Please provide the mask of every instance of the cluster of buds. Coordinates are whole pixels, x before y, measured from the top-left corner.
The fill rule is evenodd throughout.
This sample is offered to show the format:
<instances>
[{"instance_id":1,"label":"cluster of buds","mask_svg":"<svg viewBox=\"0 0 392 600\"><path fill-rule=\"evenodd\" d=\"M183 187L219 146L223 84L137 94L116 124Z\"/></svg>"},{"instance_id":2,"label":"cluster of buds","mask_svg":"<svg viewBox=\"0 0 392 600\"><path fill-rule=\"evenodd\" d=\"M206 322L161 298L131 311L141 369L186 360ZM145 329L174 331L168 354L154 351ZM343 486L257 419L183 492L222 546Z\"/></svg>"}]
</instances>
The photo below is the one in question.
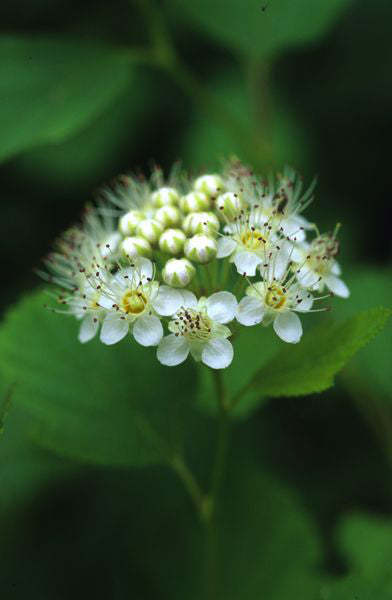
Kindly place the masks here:
<instances>
[{"instance_id":1,"label":"cluster of buds","mask_svg":"<svg viewBox=\"0 0 392 600\"><path fill-rule=\"evenodd\" d=\"M61 290L55 297L63 307L54 310L71 314L81 321L78 338L83 344L98 334L104 344L114 344L130 333L140 345L157 347L157 358L163 364L173 366L183 362L189 355L215 369L226 368L233 360L233 346L229 340L234 323L249 327L273 325L276 334L285 342L298 343L302 335L302 325L298 313L313 312L330 308L314 308L315 302L332 295L347 297L350 293L340 277L341 270L336 258L338 252L337 227L332 233L322 234L302 214L313 199L314 182L305 192L301 179L291 168L266 179L259 177L235 161L227 165L221 174L204 174L195 178L174 171L165 182L161 170L155 169L150 179L122 176L111 189L105 189L96 205L87 207L82 222L68 231L58 240L55 250L45 260L46 269L41 275Z\"/></svg>"}]
</instances>

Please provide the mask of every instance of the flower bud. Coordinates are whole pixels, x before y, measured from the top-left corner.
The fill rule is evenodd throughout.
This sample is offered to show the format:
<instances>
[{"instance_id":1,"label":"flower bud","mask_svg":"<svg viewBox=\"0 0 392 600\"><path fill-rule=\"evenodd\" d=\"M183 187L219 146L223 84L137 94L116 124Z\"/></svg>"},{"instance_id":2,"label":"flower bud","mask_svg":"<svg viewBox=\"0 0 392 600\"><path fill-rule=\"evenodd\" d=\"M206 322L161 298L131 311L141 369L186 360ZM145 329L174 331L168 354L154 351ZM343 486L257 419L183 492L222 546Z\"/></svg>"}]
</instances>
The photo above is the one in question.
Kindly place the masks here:
<instances>
[{"instance_id":1,"label":"flower bud","mask_svg":"<svg viewBox=\"0 0 392 600\"><path fill-rule=\"evenodd\" d=\"M185 287L190 283L195 273L195 268L190 261L185 258L179 259L173 259L168 260L162 271L162 276L165 283L174 287L180 288Z\"/></svg>"},{"instance_id":2,"label":"flower bud","mask_svg":"<svg viewBox=\"0 0 392 600\"><path fill-rule=\"evenodd\" d=\"M204 264L209 262L215 258L217 254L217 243L215 239L204 234L197 234L185 241L184 248L185 255L191 260L195 262Z\"/></svg>"},{"instance_id":3,"label":"flower bud","mask_svg":"<svg viewBox=\"0 0 392 600\"><path fill-rule=\"evenodd\" d=\"M155 207L159 208L160 207L172 205L177 205L180 198L179 194L176 189L169 187L162 187L153 193L151 197L153 203Z\"/></svg>"},{"instance_id":4,"label":"flower bud","mask_svg":"<svg viewBox=\"0 0 392 600\"><path fill-rule=\"evenodd\" d=\"M134 258L138 256L151 257L152 253L152 249L150 244L145 238L139 237L133 236L135 237L126 237L121 243L121 250L123 257L130 258Z\"/></svg>"},{"instance_id":5,"label":"flower bud","mask_svg":"<svg viewBox=\"0 0 392 600\"><path fill-rule=\"evenodd\" d=\"M228 219L231 220L238 214L243 207L242 202L240 198L237 194L230 192L226 192L218 197L216 200L216 207L218 211Z\"/></svg>"},{"instance_id":6,"label":"flower bud","mask_svg":"<svg viewBox=\"0 0 392 600\"><path fill-rule=\"evenodd\" d=\"M162 234L164 229L161 223L155 219L149 218L144 220L140 222L136 229L137 235L142 237L149 241L152 245L153 244L157 243L161 234Z\"/></svg>"},{"instance_id":7,"label":"flower bud","mask_svg":"<svg viewBox=\"0 0 392 600\"><path fill-rule=\"evenodd\" d=\"M179 209L175 206L167 205L169 206L164 206L160 208L156 211L155 218L158 221L165 227L171 227L179 225L181 221L181 213Z\"/></svg>"},{"instance_id":8,"label":"flower bud","mask_svg":"<svg viewBox=\"0 0 392 600\"><path fill-rule=\"evenodd\" d=\"M215 236L218 230L220 225L219 221L217 217L214 213L210 212L194 212L196 213L191 213L185 217L182 225L183 229L187 235L194 235L198 233L203 233L208 235Z\"/></svg>"},{"instance_id":9,"label":"flower bud","mask_svg":"<svg viewBox=\"0 0 392 600\"><path fill-rule=\"evenodd\" d=\"M127 236L133 235L135 233L137 225L145 218L142 212L138 210L131 210L125 214L120 218L119 223L119 229L122 235Z\"/></svg>"},{"instance_id":10,"label":"flower bud","mask_svg":"<svg viewBox=\"0 0 392 600\"><path fill-rule=\"evenodd\" d=\"M184 243L186 239L186 235L182 230L178 229L168 229L163 232L159 240L159 246L162 251L173 255L177 255L181 253L183 249Z\"/></svg>"},{"instance_id":11,"label":"flower bud","mask_svg":"<svg viewBox=\"0 0 392 600\"><path fill-rule=\"evenodd\" d=\"M201 192L192 192L180 198L180 207L183 212L187 214L192 212L209 210L210 205L210 201L208 197L205 193Z\"/></svg>"},{"instance_id":12,"label":"flower bud","mask_svg":"<svg viewBox=\"0 0 392 600\"><path fill-rule=\"evenodd\" d=\"M203 175L196 179L194 183L194 190L202 192L206 194L210 197L215 197L224 191L224 184L222 178L218 175Z\"/></svg>"}]
</instances>

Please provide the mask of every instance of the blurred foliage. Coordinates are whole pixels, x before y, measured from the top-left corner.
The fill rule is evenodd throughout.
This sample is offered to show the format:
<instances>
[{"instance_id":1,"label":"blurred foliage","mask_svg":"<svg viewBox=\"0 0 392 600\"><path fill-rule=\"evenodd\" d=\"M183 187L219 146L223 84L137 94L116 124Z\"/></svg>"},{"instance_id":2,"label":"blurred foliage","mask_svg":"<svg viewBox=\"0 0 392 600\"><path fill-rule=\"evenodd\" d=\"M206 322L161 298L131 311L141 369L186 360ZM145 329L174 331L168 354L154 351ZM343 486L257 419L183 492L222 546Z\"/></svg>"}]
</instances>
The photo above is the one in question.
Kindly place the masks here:
<instances>
[{"instance_id":1,"label":"blurred foliage","mask_svg":"<svg viewBox=\"0 0 392 600\"><path fill-rule=\"evenodd\" d=\"M238 339L238 352L226 379L233 397L266 360L277 366L273 383L278 397L284 390L283 368L288 363L299 387L304 386L304 359L315 364L314 378L322 372L328 385L341 364L341 356L331 359L332 370L320 361L321 335L340 340L362 318L353 315L380 305L392 308L388 130L392 123L391 27L392 5L388 0L269 1L202 0L127 1L6 0L0 4L0 167L3 226L0 245L5 280L1 302L8 315L0 335L0 590L6 599L60 600L74 597L162 599L204 597L204 541L187 495L172 472L159 465L174 463L178 474L184 477L185 455L203 487L207 487L216 430L209 411L193 411L194 402L211 410L212 383L205 370L184 404L183 390L196 380L191 363L173 374L149 359L154 350L134 348L129 340L111 349L94 342L83 348L76 343L76 324L42 309L42 293L30 295L14 309L15 298L37 283L32 269L58 233L78 217L78 211L98 186L124 170L145 169L155 160L167 170L179 156L192 171L216 168L224 156L235 155L261 169L292 163L309 179L317 172L320 184L310 214L327 230L343 220L341 259L352 295L349 301L333 303L337 323L352 319L329 330L315 328L290 357L272 358L283 347L269 329L260 349L255 327ZM392 323L342 371L335 389L316 396L268 399L252 392L237 407L242 417L252 408L253 420L240 419L234 428L214 543L221 563L214 582L217 599L386 600L392 597L390 554L392 535L392 396L390 368ZM371 337L384 313L367 313L366 336Z\"/></svg>"}]
</instances>

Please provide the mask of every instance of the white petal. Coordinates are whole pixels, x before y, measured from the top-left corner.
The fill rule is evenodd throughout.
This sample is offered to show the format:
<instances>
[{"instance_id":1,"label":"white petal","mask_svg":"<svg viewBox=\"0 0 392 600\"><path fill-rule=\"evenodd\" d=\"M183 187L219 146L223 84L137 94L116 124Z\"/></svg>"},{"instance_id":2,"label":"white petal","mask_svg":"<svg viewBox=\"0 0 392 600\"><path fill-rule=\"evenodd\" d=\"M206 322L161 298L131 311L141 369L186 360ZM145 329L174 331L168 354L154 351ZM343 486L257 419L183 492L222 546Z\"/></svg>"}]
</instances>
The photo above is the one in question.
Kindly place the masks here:
<instances>
[{"instance_id":1,"label":"white petal","mask_svg":"<svg viewBox=\"0 0 392 600\"><path fill-rule=\"evenodd\" d=\"M281 226L283 230L284 235L290 237L291 241L296 242L301 242L305 239L306 235L304 230L300 228L300 225L296 222L294 218L289 218L282 221Z\"/></svg>"},{"instance_id":2,"label":"white petal","mask_svg":"<svg viewBox=\"0 0 392 600\"><path fill-rule=\"evenodd\" d=\"M174 333L163 338L158 346L157 355L158 360L163 364L169 366L174 366L183 362L187 357L189 353L189 345L185 338L181 336L176 336Z\"/></svg>"},{"instance_id":3,"label":"white petal","mask_svg":"<svg viewBox=\"0 0 392 600\"><path fill-rule=\"evenodd\" d=\"M78 338L81 343L85 343L89 341L94 338L98 330L99 324L97 317L89 313L83 320L80 327L79 331Z\"/></svg>"},{"instance_id":4,"label":"white petal","mask_svg":"<svg viewBox=\"0 0 392 600\"><path fill-rule=\"evenodd\" d=\"M233 294L229 292L223 291L212 294L207 300L206 303L207 310L209 317L221 324L228 323L234 319L238 304L237 300Z\"/></svg>"},{"instance_id":5,"label":"white petal","mask_svg":"<svg viewBox=\"0 0 392 600\"><path fill-rule=\"evenodd\" d=\"M117 314L109 314L105 319L102 326L100 336L100 340L105 344L110 345L114 344L118 342L125 337L128 332L129 328L129 324L127 320L120 318L120 315L116 313Z\"/></svg>"},{"instance_id":6,"label":"white petal","mask_svg":"<svg viewBox=\"0 0 392 600\"><path fill-rule=\"evenodd\" d=\"M284 274L287 268L293 246L293 245L286 241L280 246L280 249L273 253L271 260L273 267L273 276L280 279Z\"/></svg>"},{"instance_id":7,"label":"white petal","mask_svg":"<svg viewBox=\"0 0 392 600\"><path fill-rule=\"evenodd\" d=\"M313 229L314 225L302 216L299 214L297 214L291 217L291 218L297 225L306 229Z\"/></svg>"},{"instance_id":8,"label":"white petal","mask_svg":"<svg viewBox=\"0 0 392 600\"><path fill-rule=\"evenodd\" d=\"M202 362L213 369L221 369L229 366L233 359L233 345L226 339L210 339L205 345L202 354Z\"/></svg>"},{"instance_id":9,"label":"white petal","mask_svg":"<svg viewBox=\"0 0 392 600\"><path fill-rule=\"evenodd\" d=\"M284 341L290 343L298 343L302 335L302 325L298 315L291 311L287 311L279 314L275 319L273 325L275 331L278 336Z\"/></svg>"},{"instance_id":10,"label":"white petal","mask_svg":"<svg viewBox=\"0 0 392 600\"><path fill-rule=\"evenodd\" d=\"M325 282L330 291L332 291L335 295L340 297L345 298L349 297L350 293L348 288L344 282L340 278L331 275L325 278Z\"/></svg>"},{"instance_id":11,"label":"white petal","mask_svg":"<svg viewBox=\"0 0 392 600\"><path fill-rule=\"evenodd\" d=\"M249 276L255 276L257 266L263 261L260 257L253 253L245 251L242 251L235 255L234 262L237 268L238 273L242 275L245 274Z\"/></svg>"},{"instance_id":12,"label":"white petal","mask_svg":"<svg viewBox=\"0 0 392 600\"><path fill-rule=\"evenodd\" d=\"M151 280L153 276L153 267L152 262L148 259L144 257L138 257L132 260L132 266L126 267L120 270L114 277L122 286L126 285L128 281L136 285L140 281L147 282L147 280Z\"/></svg>"},{"instance_id":13,"label":"white petal","mask_svg":"<svg viewBox=\"0 0 392 600\"><path fill-rule=\"evenodd\" d=\"M138 343L144 346L157 346L163 337L163 328L160 320L154 316L140 316L135 323L132 332L135 339Z\"/></svg>"},{"instance_id":14,"label":"white petal","mask_svg":"<svg viewBox=\"0 0 392 600\"><path fill-rule=\"evenodd\" d=\"M240 302L238 306L236 318L241 324L247 326L251 326L259 323L262 321L264 314L264 308L260 299L254 297L248 296L243 298Z\"/></svg>"},{"instance_id":15,"label":"white petal","mask_svg":"<svg viewBox=\"0 0 392 600\"><path fill-rule=\"evenodd\" d=\"M196 308L198 303L198 301L195 295L191 292L187 290L182 289L177 291L181 294L182 300L181 306L184 308Z\"/></svg>"},{"instance_id":16,"label":"white petal","mask_svg":"<svg viewBox=\"0 0 392 600\"><path fill-rule=\"evenodd\" d=\"M221 237L218 241L218 245L217 258L223 258L229 256L234 250L236 248L237 244L234 240L229 237Z\"/></svg>"},{"instance_id":17,"label":"white petal","mask_svg":"<svg viewBox=\"0 0 392 600\"><path fill-rule=\"evenodd\" d=\"M332 264L331 268L331 272L333 275L337 275L337 276L341 275L342 270L338 262L336 261L335 260Z\"/></svg>"},{"instance_id":18,"label":"white petal","mask_svg":"<svg viewBox=\"0 0 392 600\"><path fill-rule=\"evenodd\" d=\"M308 290L300 289L295 294L293 299L292 306L293 310L300 312L305 312L309 311L312 307L313 303L313 297ZM297 300L300 300L300 303L297 303Z\"/></svg>"},{"instance_id":19,"label":"white petal","mask_svg":"<svg viewBox=\"0 0 392 600\"><path fill-rule=\"evenodd\" d=\"M296 274L297 279L301 286L309 288L314 288L319 281L320 280L320 276L311 270L304 267L298 272Z\"/></svg>"},{"instance_id":20,"label":"white petal","mask_svg":"<svg viewBox=\"0 0 392 600\"><path fill-rule=\"evenodd\" d=\"M152 302L152 306L157 313L164 316L170 316L177 312L182 304L182 295L176 290L168 286L164 285L160 285L157 294L155 298Z\"/></svg>"}]
</instances>

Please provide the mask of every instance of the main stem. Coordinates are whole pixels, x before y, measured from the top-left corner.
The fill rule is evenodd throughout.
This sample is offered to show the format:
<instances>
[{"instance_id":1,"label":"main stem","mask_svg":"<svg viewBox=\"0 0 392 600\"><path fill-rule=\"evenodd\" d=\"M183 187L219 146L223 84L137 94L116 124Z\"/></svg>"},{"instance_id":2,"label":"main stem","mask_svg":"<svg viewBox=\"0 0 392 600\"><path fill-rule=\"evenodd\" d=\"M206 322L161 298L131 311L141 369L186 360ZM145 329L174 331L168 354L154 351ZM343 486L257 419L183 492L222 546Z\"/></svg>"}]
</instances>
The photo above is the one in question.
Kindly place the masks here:
<instances>
[{"instance_id":1,"label":"main stem","mask_svg":"<svg viewBox=\"0 0 392 600\"><path fill-rule=\"evenodd\" d=\"M216 599L217 595L218 555L217 525L216 518L220 489L222 484L224 473L227 452L229 428L230 424L225 389L221 371L213 369L212 374L214 380L217 402L219 409L218 433L215 456L213 465L210 491L207 497L207 501L206 505L208 508L204 522L206 534L206 587L207 597L209 600Z\"/></svg>"}]
</instances>

